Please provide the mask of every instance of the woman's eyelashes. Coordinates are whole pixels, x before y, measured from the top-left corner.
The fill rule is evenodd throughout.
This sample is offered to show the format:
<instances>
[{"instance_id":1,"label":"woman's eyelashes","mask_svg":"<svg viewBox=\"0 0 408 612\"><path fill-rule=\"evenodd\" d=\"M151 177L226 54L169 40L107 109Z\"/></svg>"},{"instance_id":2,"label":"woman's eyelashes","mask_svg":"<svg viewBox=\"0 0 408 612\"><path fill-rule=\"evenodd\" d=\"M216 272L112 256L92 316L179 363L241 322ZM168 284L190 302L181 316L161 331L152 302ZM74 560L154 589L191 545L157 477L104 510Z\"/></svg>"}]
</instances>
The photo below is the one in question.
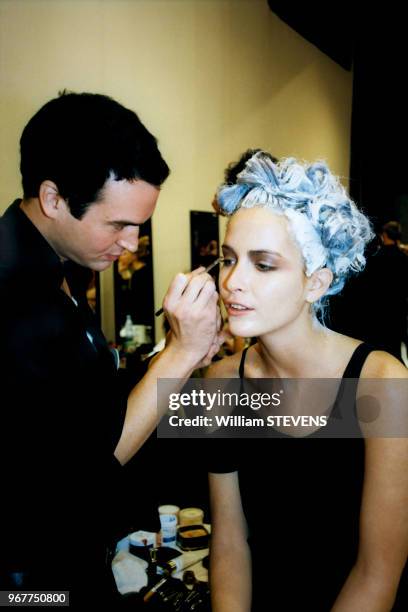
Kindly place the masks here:
<instances>
[{"instance_id":1,"label":"woman's eyelashes","mask_svg":"<svg viewBox=\"0 0 408 612\"><path fill-rule=\"evenodd\" d=\"M254 264L257 269L258 270L262 272L267 272L272 271L277 269L276 266L272 265L271 263L261 262L254 262Z\"/></svg>"},{"instance_id":2,"label":"woman's eyelashes","mask_svg":"<svg viewBox=\"0 0 408 612\"><path fill-rule=\"evenodd\" d=\"M235 261L235 259L231 257L224 257L220 260L220 264L225 267L228 267L234 265Z\"/></svg>"},{"instance_id":3,"label":"woman's eyelashes","mask_svg":"<svg viewBox=\"0 0 408 612\"><path fill-rule=\"evenodd\" d=\"M267 272L272 271L278 268L270 262L260 261L254 260L251 258L252 263L257 270L261 272ZM236 264L237 260L236 258L230 256L226 256L221 259L220 264L224 267L230 267Z\"/></svg>"}]
</instances>

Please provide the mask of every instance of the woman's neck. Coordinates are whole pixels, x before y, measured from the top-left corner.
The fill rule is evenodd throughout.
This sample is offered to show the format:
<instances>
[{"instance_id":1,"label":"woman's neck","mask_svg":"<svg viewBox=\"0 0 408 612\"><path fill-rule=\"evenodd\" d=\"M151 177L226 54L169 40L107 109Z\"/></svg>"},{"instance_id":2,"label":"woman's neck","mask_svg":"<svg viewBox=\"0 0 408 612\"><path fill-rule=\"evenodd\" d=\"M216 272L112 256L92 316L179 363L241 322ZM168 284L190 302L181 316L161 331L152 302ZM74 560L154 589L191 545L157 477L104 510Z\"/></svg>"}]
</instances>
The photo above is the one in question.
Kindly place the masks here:
<instances>
[{"instance_id":1,"label":"woman's neck","mask_svg":"<svg viewBox=\"0 0 408 612\"><path fill-rule=\"evenodd\" d=\"M291 329L285 328L258 338L257 351L260 358L259 366L263 371L262 376L275 376L295 378L304 378L312 376L318 376L333 337L335 333L324 327L314 319L310 317L291 325Z\"/></svg>"}]
</instances>

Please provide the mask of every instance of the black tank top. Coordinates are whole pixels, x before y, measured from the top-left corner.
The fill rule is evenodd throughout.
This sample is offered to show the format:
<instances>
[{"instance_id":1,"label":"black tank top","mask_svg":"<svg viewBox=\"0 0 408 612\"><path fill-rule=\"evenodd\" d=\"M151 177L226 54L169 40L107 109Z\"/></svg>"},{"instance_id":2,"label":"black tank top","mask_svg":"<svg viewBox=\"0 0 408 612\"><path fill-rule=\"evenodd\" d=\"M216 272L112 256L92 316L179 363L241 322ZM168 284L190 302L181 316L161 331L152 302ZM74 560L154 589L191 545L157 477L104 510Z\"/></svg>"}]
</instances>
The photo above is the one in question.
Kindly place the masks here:
<instances>
[{"instance_id":1,"label":"black tank top","mask_svg":"<svg viewBox=\"0 0 408 612\"><path fill-rule=\"evenodd\" d=\"M284 437L253 439L221 439L214 441L211 472L238 472L242 503L248 526L248 540L252 555L253 612L266 612L273 609L279 612L329 612L352 568L357 556L361 499L364 477L364 463L365 445L363 438L326 438L313 435L304 438ZM362 342L354 351L345 369L335 404L340 403L346 379L353 379L357 382L367 357L374 348ZM408 611L408 563L401 581L393 612ZM242 355L239 371L240 379L244 380L245 361L247 349Z\"/></svg>"},{"instance_id":2,"label":"black tank top","mask_svg":"<svg viewBox=\"0 0 408 612\"><path fill-rule=\"evenodd\" d=\"M359 518L364 471L364 439L320 438L317 432L304 438L281 436L275 438L218 440L223 449L217 472L238 471L242 503L248 526L253 575L253 612L272 610L283 612L310 610L317 612L329 612L356 559L358 540ZM336 401L340 401L344 380L348 378L358 379L367 356L374 349L366 344L360 344L355 350L344 372ZM246 349L242 355L239 371L240 378L244 380Z\"/></svg>"},{"instance_id":3,"label":"black tank top","mask_svg":"<svg viewBox=\"0 0 408 612\"><path fill-rule=\"evenodd\" d=\"M363 437L359 424L356 411L356 395L360 375L365 362L369 354L374 350L373 347L365 343L361 343L355 349L344 371L334 403L329 415L328 424L324 427L309 435L308 437L325 437L329 438L344 437ZM240 390L241 393L245 391L245 375L244 375L246 355L249 347L246 347L242 353L239 368L239 377L241 381ZM268 430L267 437L292 437L288 435L270 428L264 428ZM333 383L336 384L335 378Z\"/></svg>"},{"instance_id":4,"label":"black tank top","mask_svg":"<svg viewBox=\"0 0 408 612\"><path fill-rule=\"evenodd\" d=\"M363 342L356 347L346 367L342 378L359 378L362 368L369 353L373 351L373 347ZM247 347L243 350L239 367L239 376L242 380L244 377L244 370L247 351L251 347Z\"/></svg>"}]
</instances>

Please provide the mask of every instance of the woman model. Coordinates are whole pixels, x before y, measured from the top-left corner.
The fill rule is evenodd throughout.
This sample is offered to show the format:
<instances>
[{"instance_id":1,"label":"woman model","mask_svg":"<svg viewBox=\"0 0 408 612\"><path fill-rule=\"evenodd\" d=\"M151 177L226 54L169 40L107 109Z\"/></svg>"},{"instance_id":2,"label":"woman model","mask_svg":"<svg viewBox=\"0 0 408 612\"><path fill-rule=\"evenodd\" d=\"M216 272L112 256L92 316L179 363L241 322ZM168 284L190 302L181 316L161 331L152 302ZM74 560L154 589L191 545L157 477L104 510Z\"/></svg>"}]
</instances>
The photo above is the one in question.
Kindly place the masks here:
<instances>
[{"instance_id":1,"label":"woman model","mask_svg":"<svg viewBox=\"0 0 408 612\"><path fill-rule=\"evenodd\" d=\"M348 409L362 435L341 438L321 436L323 427L275 431L275 438L219 440L210 470L210 488L213 528L211 549L210 576L214 612L283 611L384 612L399 609L395 601L408 550L408 439L370 435L372 424L357 420L354 397ZM406 368L391 355L333 331L322 324L327 297L341 291L347 276L365 267L364 248L373 235L368 219L360 212L325 163L304 164L290 158L274 164L270 155L260 150L249 159L233 184L224 184L219 188L217 201L221 213L230 216L223 249L224 260L220 275L220 293L228 313L231 332L237 336L258 338L256 344L211 366L207 375L212 378L273 379L337 379L339 383L357 378L357 400L364 380L383 379L380 402L383 417L393 419L393 410L404 416L407 395L401 396L408 387ZM393 384L385 383L385 379L400 379Z\"/></svg>"}]
</instances>

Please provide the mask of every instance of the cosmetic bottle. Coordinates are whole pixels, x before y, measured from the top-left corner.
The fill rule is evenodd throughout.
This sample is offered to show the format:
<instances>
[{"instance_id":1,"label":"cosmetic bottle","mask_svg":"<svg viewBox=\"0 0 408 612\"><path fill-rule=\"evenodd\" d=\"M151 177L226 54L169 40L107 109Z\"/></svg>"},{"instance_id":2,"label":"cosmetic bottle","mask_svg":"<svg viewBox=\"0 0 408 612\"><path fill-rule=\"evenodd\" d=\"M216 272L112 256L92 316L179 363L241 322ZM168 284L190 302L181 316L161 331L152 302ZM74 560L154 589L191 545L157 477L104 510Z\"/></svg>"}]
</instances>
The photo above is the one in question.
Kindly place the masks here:
<instances>
[{"instance_id":1,"label":"cosmetic bottle","mask_svg":"<svg viewBox=\"0 0 408 612\"><path fill-rule=\"evenodd\" d=\"M158 567L158 573L167 575L176 573L202 560L206 556L208 555L208 551L204 550L205 551L200 550L198 551L192 551L186 552L175 558L167 562L161 563Z\"/></svg>"},{"instance_id":2,"label":"cosmetic bottle","mask_svg":"<svg viewBox=\"0 0 408 612\"><path fill-rule=\"evenodd\" d=\"M152 547L149 551L148 567L146 569L146 573L148 580L147 587L149 588L154 585L160 580L160 576L158 573L158 567L156 555L157 553L157 549Z\"/></svg>"}]
</instances>

